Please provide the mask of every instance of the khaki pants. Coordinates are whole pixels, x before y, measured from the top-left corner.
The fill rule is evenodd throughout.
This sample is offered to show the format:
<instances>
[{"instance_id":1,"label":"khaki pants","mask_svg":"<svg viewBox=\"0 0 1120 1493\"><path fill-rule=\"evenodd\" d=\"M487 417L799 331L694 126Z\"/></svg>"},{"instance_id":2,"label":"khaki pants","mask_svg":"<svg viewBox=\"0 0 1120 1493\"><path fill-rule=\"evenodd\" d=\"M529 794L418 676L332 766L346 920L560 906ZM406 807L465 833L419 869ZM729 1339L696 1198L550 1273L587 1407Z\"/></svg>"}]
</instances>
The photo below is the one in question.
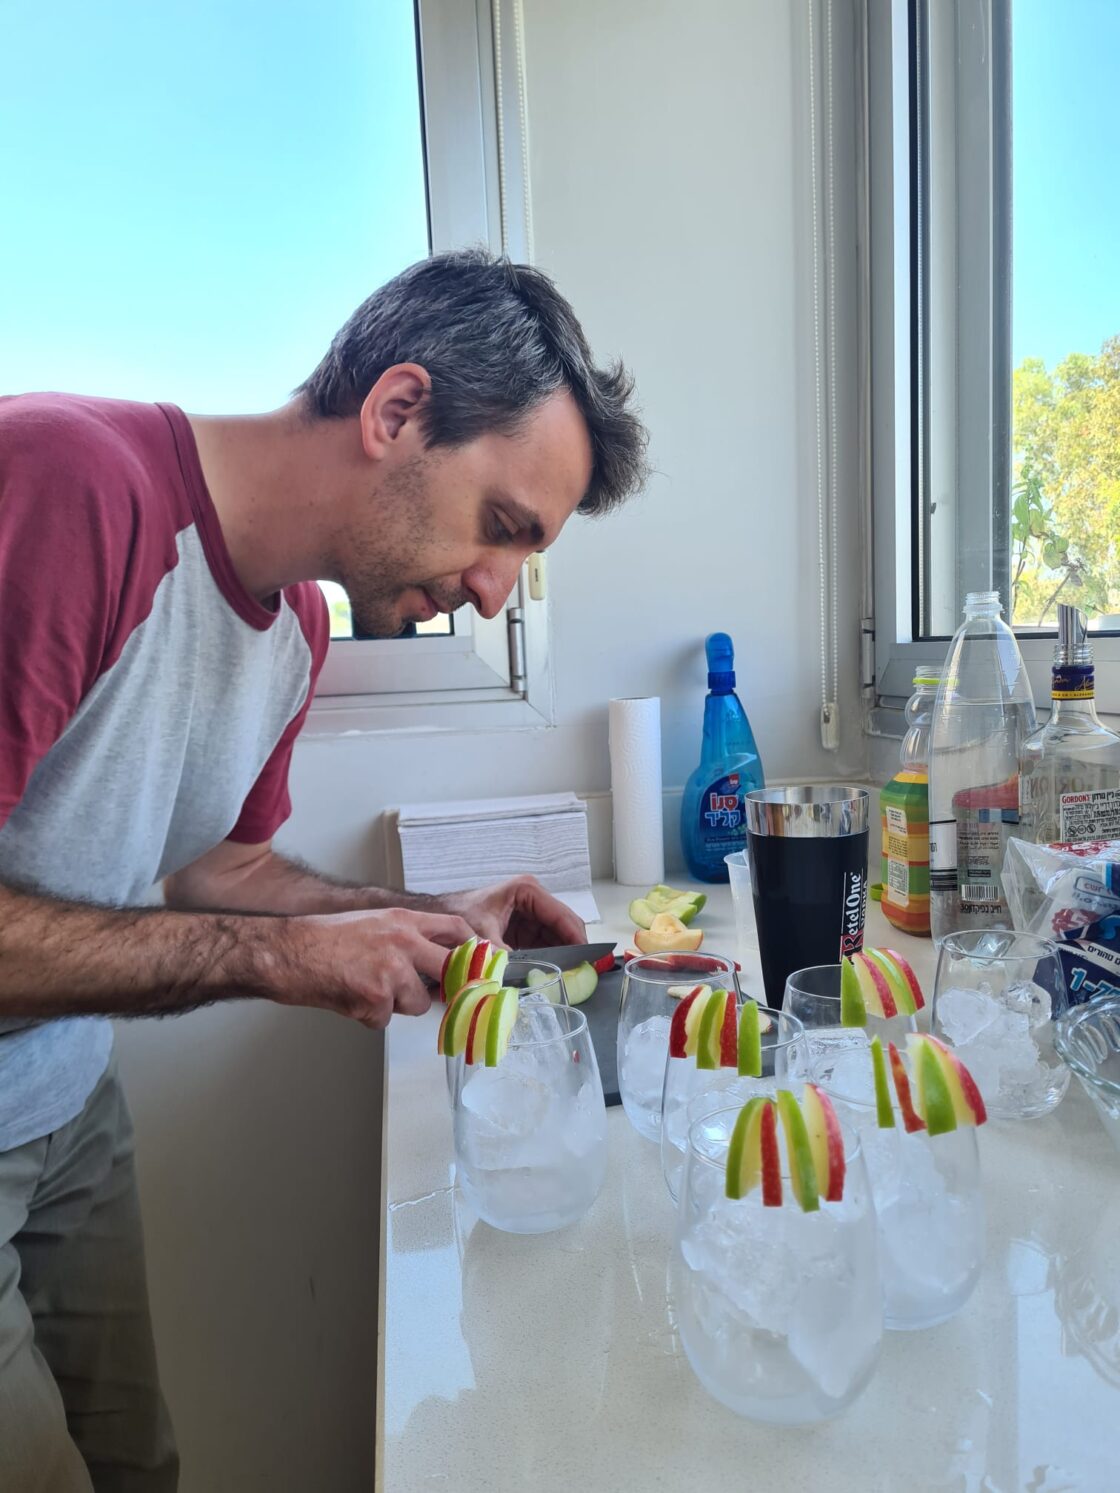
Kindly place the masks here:
<instances>
[{"instance_id":1,"label":"khaki pants","mask_svg":"<svg viewBox=\"0 0 1120 1493\"><path fill-rule=\"evenodd\" d=\"M113 1060L78 1117L49 1136L0 1153L0 1493L174 1493L179 1467L169 1420L159 1389L146 1287L142 1235L134 1173L132 1126Z\"/></svg>"}]
</instances>

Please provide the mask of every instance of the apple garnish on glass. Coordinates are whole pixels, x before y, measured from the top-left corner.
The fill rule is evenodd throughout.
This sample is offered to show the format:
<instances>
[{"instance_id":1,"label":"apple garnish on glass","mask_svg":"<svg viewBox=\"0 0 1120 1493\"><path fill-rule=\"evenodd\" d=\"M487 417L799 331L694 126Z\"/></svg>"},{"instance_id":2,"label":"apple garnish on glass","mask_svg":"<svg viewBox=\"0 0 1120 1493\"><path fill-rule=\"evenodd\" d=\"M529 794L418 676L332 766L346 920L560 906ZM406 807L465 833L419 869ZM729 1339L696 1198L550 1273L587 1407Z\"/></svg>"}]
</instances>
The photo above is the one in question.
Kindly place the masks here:
<instances>
[{"instance_id":1,"label":"apple garnish on glass","mask_svg":"<svg viewBox=\"0 0 1120 1493\"><path fill-rule=\"evenodd\" d=\"M866 1026L868 1015L886 1019L899 1015L912 1016L926 1005L918 979L908 961L895 950L868 948L841 961L841 1025L846 1026Z\"/></svg>"},{"instance_id":2,"label":"apple garnish on glass","mask_svg":"<svg viewBox=\"0 0 1120 1493\"><path fill-rule=\"evenodd\" d=\"M698 1069L735 1068L740 1076L760 1077L762 1072L761 1033L770 1029L771 1018L760 1011L755 1001L747 999L740 1009L734 992L714 989L707 984L697 984L681 996L670 1023L669 1042L669 1058L693 1059Z\"/></svg>"},{"instance_id":3,"label":"apple garnish on glass","mask_svg":"<svg viewBox=\"0 0 1120 1493\"><path fill-rule=\"evenodd\" d=\"M782 1206L783 1193L779 1129L785 1140L791 1193L804 1212L818 1212L821 1202L842 1202L846 1167L842 1129L831 1101L815 1084L806 1084L800 1101L788 1090L779 1090L774 1098L759 1096L749 1099L739 1114L730 1139L727 1158L725 1192L730 1200L741 1200L760 1185L763 1206Z\"/></svg>"}]
</instances>

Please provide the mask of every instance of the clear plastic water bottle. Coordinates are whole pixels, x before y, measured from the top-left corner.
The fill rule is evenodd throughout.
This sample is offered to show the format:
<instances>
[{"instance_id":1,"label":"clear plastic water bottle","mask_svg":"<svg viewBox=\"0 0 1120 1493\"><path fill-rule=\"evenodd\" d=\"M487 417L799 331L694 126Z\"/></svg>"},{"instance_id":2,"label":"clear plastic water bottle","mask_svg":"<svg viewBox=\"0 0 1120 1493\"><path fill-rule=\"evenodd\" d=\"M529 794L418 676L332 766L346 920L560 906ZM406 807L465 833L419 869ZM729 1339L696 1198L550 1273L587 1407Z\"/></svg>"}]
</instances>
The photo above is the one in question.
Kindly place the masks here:
<instances>
[{"instance_id":1,"label":"clear plastic water bottle","mask_svg":"<svg viewBox=\"0 0 1120 1493\"><path fill-rule=\"evenodd\" d=\"M902 745L899 770L880 792L882 862L882 911L889 922L903 931L926 936L930 935L928 763L932 718L940 676L940 665L923 667L914 676L915 691L905 708L905 717L909 727Z\"/></svg>"},{"instance_id":2,"label":"clear plastic water bottle","mask_svg":"<svg viewBox=\"0 0 1120 1493\"><path fill-rule=\"evenodd\" d=\"M1019 756L1022 743L1036 727L1033 697L1015 635L1001 617L1002 607L996 592L977 592L966 596L964 622L950 644L934 707L930 741L929 792L931 931L935 940L962 929L1011 926L1001 879L1006 840L1017 832L1019 820Z\"/></svg>"}]
</instances>

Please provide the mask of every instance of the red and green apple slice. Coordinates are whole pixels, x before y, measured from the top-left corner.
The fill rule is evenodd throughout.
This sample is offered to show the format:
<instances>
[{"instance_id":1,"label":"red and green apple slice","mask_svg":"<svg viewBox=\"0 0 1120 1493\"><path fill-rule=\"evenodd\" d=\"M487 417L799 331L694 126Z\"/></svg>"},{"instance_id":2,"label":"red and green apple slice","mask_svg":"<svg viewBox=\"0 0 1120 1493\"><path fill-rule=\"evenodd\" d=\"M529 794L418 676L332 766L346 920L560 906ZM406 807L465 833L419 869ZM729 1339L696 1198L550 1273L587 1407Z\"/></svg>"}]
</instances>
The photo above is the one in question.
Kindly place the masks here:
<instances>
[{"instance_id":1,"label":"red and green apple slice","mask_svg":"<svg viewBox=\"0 0 1120 1493\"><path fill-rule=\"evenodd\" d=\"M958 1126L977 1126L986 1122L987 1117L986 1108L980 1091L967 1067L948 1046L930 1034L923 1039L934 1049L941 1064L948 1088Z\"/></svg>"},{"instance_id":2,"label":"red and green apple slice","mask_svg":"<svg viewBox=\"0 0 1120 1493\"><path fill-rule=\"evenodd\" d=\"M744 1003L740 1014L737 1065L738 1072L741 1076L760 1077L762 1072L761 1027L758 1004L752 999L748 998Z\"/></svg>"},{"instance_id":3,"label":"red and green apple slice","mask_svg":"<svg viewBox=\"0 0 1120 1493\"><path fill-rule=\"evenodd\" d=\"M879 1128L895 1128L895 1120L889 1085L886 1061L880 1038L876 1035L871 1041L870 1045L875 1091L877 1122Z\"/></svg>"},{"instance_id":4,"label":"red and green apple slice","mask_svg":"<svg viewBox=\"0 0 1120 1493\"><path fill-rule=\"evenodd\" d=\"M926 1005L919 981L911 965L901 954L894 950L887 949L878 952L884 954L894 967L907 991L905 1000L899 1000L899 1008L910 1014L914 1014Z\"/></svg>"},{"instance_id":5,"label":"red and green apple slice","mask_svg":"<svg viewBox=\"0 0 1120 1493\"><path fill-rule=\"evenodd\" d=\"M487 1023L485 1051L485 1064L489 1067L496 1067L507 1050L519 1007L519 992L514 987L505 987L492 997L493 1007Z\"/></svg>"},{"instance_id":6,"label":"red and green apple slice","mask_svg":"<svg viewBox=\"0 0 1120 1493\"><path fill-rule=\"evenodd\" d=\"M917 1096L917 1106L931 1137L957 1129L957 1119L948 1081L938 1051L924 1035L911 1035L908 1040Z\"/></svg>"},{"instance_id":7,"label":"red and green apple slice","mask_svg":"<svg viewBox=\"0 0 1120 1493\"><path fill-rule=\"evenodd\" d=\"M861 985L854 964L849 956L841 960L841 1025L847 1027L865 1027L867 1023L867 1009Z\"/></svg>"},{"instance_id":8,"label":"red and green apple slice","mask_svg":"<svg viewBox=\"0 0 1120 1493\"><path fill-rule=\"evenodd\" d=\"M790 1168L791 1187L804 1212L818 1211L819 1207L819 1189L807 1125L800 1106L794 1095L786 1090L779 1090L777 1096L778 1112L785 1138Z\"/></svg>"},{"instance_id":9,"label":"red and green apple slice","mask_svg":"<svg viewBox=\"0 0 1120 1493\"><path fill-rule=\"evenodd\" d=\"M733 992L725 992L725 1006L720 1035L720 1044L719 1067L736 1068L738 1060L738 1031L739 1009L736 997Z\"/></svg>"},{"instance_id":10,"label":"red and green apple slice","mask_svg":"<svg viewBox=\"0 0 1120 1493\"><path fill-rule=\"evenodd\" d=\"M826 1201L837 1202L842 1201L845 1170L844 1144L840 1124L831 1100L815 1085L810 1083L805 1086L801 1107L812 1153L815 1177Z\"/></svg>"},{"instance_id":11,"label":"red and green apple slice","mask_svg":"<svg viewBox=\"0 0 1120 1493\"><path fill-rule=\"evenodd\" d=\"M568 1002L572 1006L578 1006L590 999L598 986L599 976L595 968L590 962L585 961L579 965L562 973L562 979Z\"/></svg>"},{"instance_id":12,"label":"red and green apple slice","mask_svg":"<svg viewBox=\"0 0 1120 1493\"><path fill-rule=\"evenodd\" d=\"M673 1014L670 1025L669 1052L671 1057L683 1058L689 1055L687 1048L688 1037L694 1029L700 1013L693 1013L698 1000L710 993L711 986L699 984L693 986L681 999Z\"/></svg>"},{"instance_id":13,"label":"red and green apple slice","mask_svg":"<svg viewBox=\"0 0 1120 1493\"><path fill-rule=\"evenodd\" d=\"M865 1009L868 1015L884 1018L889 1018L898 1014L898 1007L888 980L876 959L868 952L860 952L850 956L850 962L856 975Z\"/></svg>"},{"instance_id":14,"label":"red and green apple slice","mask_svg":"<svg viewBox=\"0 0 1120 1493\"><path fill-rule=\"evenodd\" d=\"M733 1200L745 1198L761 1180L763 1206L780 1206L782 1201L782 1183L774 1103L758 1095L747 1102L737 1119L729 1144L725 1186L726 1197Z\"/></svg>"},{"instance_id":15,"label":"red and green apple slice","mask_svg":"<svg viewBox=\"0 0 1120 1493\"><path fill-rule=\"evenodd\" d=\"M734 999L725 991L709 991L699 1026L695 1051L697 1069L714 1070L720 1066L723 1028L727 1002Z\"/></svg>"},{"instance_id":16,"label":"red and green apple slice","mask_svg":"<svg viewBox=\"0 0 1120 1493\"><path fill-rule=\"evenodd\" d=\"M914 1106L910 1080L898 1049L891 1041L888 1045L891 1072L899 1102L904 1128L909 1134L926 1128L925 1123Z\"/></svg>"},{"instance_id":17,"label":"red and green apple slice","mask_svg":"<svg viewBox=\"0 0 1120 1493\"><path fill-rule=\"evenodd\" d=\"M473 937L449 951L445 959L441 973L440 990L442 1001L447 1002L457 995L468 979L468 971L474 951L480 941Z\"/></svg>"},{"instance_id":18,"label":"red and green apple slice","mask_svg":"<svg viewBox=\"0 0 1120 1493\"><path fill-rule=\"evenodd\" d=\"M477 1004L472 1013L463 1054L465 1063L470 1065L484 1058L487 1029L496 998L497 992L482 996L482 1000Z\"/></svg>"},{"instance_id":19,"label":"red and green apple slice","mask_svg":"<svg viewBox=\"0 0 1120 1493\"><path fill-rule=\"evenodd\" d=\"M449 1003L442 1019L437 1040L437 1051L444 1056L457 1056L464 1051L471 1020L478 1003L488 995L496 993L500 987L496 982L478 981L462 989Z\"/></svg>"}]
</instances>

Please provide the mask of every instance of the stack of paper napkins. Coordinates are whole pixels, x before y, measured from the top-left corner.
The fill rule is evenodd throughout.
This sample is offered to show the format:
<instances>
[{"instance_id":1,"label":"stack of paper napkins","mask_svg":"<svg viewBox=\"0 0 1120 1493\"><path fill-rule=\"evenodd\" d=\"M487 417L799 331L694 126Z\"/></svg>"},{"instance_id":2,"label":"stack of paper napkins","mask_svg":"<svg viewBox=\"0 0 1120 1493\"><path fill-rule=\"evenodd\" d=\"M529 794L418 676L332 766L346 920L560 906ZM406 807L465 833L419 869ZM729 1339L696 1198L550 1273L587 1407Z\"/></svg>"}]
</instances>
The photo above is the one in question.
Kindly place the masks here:
<instances>
[{"instance_id":1,"label":"stack of paper napkins","mask_svg":"<svg viewBox=\"0 0 1120 1493\"><path fill-rule=\"evenodd\" d=\"M397 817L405 890L434 894L478 886L528 872L586 921L599 921L591 889L591 877L585 804L572 793L561 793L512 798L401 805Z\"/></svg>"}]
</instances>

